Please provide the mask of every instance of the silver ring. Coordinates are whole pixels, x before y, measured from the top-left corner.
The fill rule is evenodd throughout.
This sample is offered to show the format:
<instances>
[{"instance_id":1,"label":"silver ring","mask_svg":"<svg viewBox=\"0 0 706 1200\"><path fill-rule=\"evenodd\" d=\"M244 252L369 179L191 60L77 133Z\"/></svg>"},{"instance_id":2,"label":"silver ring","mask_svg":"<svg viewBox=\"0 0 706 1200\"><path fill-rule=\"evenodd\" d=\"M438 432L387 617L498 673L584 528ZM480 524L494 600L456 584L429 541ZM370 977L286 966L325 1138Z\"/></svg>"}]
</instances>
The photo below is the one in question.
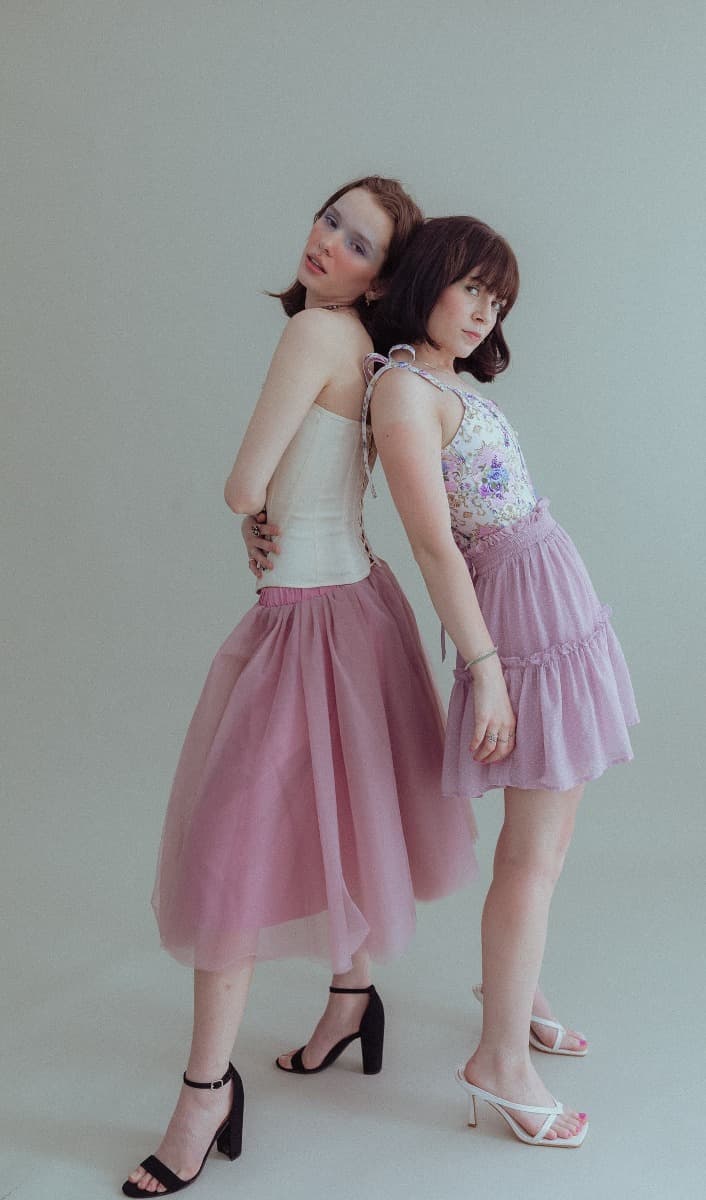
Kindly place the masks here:
<instances>
[{"instance_id":1,"label":"silver ring","mask_svg":"<svg viewBox=\"0 0 706 1200\"><path fill-rule=\"evenodd\" d=\"M259 525L255 524L251 526L250 531L252 535L257 536L260 534L260 530Z\"/></svg>"},{"instance_id":2,"label":"silver ring","mask_svg":"<svg viewBox=\"0 0 706 1200\"><path fill-rule=\"evenodd\" d=\"M500 743L507 743L511 740L510 737L504 738L502 738L498 736L496 740Z\"/></svg>"},{"instance_id":3,"label":"silver ring","mask_svg":"<svg viewBox=\"0 0 706 1200\"><path fill-rule=\"evenodd\" d=\"M486 734L486 738L491 744L495 744L499 740L497 733L488 732Z\"/></svg>"}]
</instances>

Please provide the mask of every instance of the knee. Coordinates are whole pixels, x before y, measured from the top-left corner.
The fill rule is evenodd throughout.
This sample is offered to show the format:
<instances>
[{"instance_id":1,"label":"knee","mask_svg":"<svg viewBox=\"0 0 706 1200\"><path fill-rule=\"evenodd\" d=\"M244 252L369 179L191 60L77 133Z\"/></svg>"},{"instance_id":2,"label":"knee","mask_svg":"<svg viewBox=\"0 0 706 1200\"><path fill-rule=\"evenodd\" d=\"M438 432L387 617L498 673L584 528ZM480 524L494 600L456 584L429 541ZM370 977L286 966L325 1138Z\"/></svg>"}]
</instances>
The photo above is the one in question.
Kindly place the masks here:
<instances>
[{"instance_id":1,"label":"knee","mask_svg":"<svg viewBox=\"0 0 706 1200\"><path fill-rule=\"evenodd\" d=\"M561 874L570 840L570 830L565 836L542 839L533 843L517 845L501 836L498 842L494 863L494 877L522 876L527 886L553 889Z\"/></svg>"}]
</instances>

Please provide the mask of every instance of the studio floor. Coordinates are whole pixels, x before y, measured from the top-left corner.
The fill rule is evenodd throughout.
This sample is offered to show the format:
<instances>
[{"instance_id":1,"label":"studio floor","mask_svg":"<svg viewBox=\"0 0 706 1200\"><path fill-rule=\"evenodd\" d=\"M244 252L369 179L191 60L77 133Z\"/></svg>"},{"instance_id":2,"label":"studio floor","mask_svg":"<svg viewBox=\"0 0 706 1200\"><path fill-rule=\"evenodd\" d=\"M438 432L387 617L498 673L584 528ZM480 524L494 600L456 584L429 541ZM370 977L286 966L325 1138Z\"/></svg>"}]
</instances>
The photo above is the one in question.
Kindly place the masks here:
<instances>
[{"instance_id":1,"label":"studio floor","mask_svg":"<svg viewBox=\"0 0 706 1200\"><path fill-rule=\"evenodd\" d=\"M702 1032L697 1007L703 994L702 907L695 899L698 862L670 861L659 847L626 875L617 846L597 855L580 828L555 899L544 980L559 1016L588 1034L592 1048L584 1060L535 1056L553 1093L590 1114L591 1130L581 1150L562 1153L530 1148L513 1140L501 1119L485 1107L476 1131L465 1125L465 1099L453 1080L453 1067L471 1049L479 1033L481 1012L469 989L479 976L478 918L493 840L495 815L481 820L482 881L469 891L420 909L418 935L403 960L379 967L375 978L386 1005L388 1025L384 1070L379 1077L364 1078L355 1046L328 1072L310 1079L286 1078L272 1066L275 1053L303 1042L325 997L325 970L299 962L264 964L257 974L234 1058L246 1086L245 1149L236 1164L214 1154L192 1193L193 1197L309 1200L314 1197L453 1200L466 1196L542 1198L686 1200L702 1196L700 1085L703 1074ZM190 1026L190 975L158 950L150 916L131 895L99 938L93 905L76 906L67 922L60 897L25 946L14 945L5 957L5 983L14 1002L5 1050L2 1128L8 1144L0 1186L2 1200L95 1200L118 1195L128 1169L156 1147L178 1088Z\"/></svg>"}]
</instances>

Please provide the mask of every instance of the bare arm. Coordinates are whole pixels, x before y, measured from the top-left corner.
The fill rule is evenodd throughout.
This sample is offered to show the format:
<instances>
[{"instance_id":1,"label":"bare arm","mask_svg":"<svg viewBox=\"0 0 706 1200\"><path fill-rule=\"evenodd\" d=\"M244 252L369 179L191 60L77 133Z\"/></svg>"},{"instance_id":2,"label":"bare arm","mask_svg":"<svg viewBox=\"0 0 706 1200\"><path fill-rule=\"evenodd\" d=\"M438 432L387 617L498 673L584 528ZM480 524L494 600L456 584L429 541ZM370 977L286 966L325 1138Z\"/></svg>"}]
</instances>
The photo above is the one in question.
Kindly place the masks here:
<instances>
[{"instance_id":1,"label":"bare arm","mask_svg":"<svg viewBox=\"0 0 706 1200\"><path fill-rule=\"evenodd\" d=\"M278 463L312 405L334 374L343 329L331 314L320 309L303 310L289 320L274 354L263 388L247 428L234 465L224 488L226 502L235 513L256 514L265 507L267 487Z\"/></svg>"},{"instance_id":2,"label":"bare arm","mask_svg":"<svg viewBox=\"0 0 706 1200\"><path fill-rule=\"evenodd\" d=\"M468 661L487 651L493 644L481 613L467 566L452 537L449 509L440 464L442 441L441 423L430 385L405 372L395 371L383 376L374 393L372 407L372 423L375 442L392 495L435 609L462 656Z\"/></svg>"},{"instance_id":3,"label":"bare arm","mask_svg":"<svg viewBox=\"0 0 706 1200\"><path fill-rule=\"evenodd\" d=\"M404 371L389 371L376 386L372 404L372 426L378 453L394 500L431 599L442 622L466 662L488 651L493 644L484 621L466 563L453 540L448 505L440 463L442 429L438 396L426 382ZM506 736L516 725L498 659L495 655L472 669L476 706L476 727L471 749L476 752L488 730ZM510 751L507 742L491 748L487 745L475 756L485 761L497 761Z\"/></svg>"}]
</instances>

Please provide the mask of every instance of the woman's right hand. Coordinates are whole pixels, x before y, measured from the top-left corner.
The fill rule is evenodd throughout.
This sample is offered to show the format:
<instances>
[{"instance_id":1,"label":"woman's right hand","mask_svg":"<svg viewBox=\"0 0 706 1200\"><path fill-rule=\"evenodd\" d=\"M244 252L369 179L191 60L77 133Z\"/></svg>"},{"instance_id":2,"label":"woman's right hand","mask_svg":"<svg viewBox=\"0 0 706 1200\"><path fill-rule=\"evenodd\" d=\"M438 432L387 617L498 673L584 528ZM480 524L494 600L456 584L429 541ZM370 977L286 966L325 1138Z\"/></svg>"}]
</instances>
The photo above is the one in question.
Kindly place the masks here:
<instances>
[{"instance_id":1,"label":"woman's right hand","mask_svg":"<svg viewBox=\"0 0 706 1200\"><path fill-rule=\"evenodd\" d=\"M474 693L475 724L473 737L469 747L475 761L486 765L500 761L507 757L515 748L516 718L510 702L500 662L496 655L475 665L471 669Z\"/></svg>"},{"instance_id":2,"label":"woman's right hand","mask_svg":"<svg viewBox=\"0 0 706 1200\"><path fill-rule=\"evenodd\" d=\"M246 516L241 523L241 531L248 555L248 565L249 569L259 581L263 578L263 574L273 568L273 563L268 559L271 553L279 554L280 550L274 539L279 535L280 531L278 526L268 523L266 511L264 510L253 516Z\"/></svg>"}]
</instances>

